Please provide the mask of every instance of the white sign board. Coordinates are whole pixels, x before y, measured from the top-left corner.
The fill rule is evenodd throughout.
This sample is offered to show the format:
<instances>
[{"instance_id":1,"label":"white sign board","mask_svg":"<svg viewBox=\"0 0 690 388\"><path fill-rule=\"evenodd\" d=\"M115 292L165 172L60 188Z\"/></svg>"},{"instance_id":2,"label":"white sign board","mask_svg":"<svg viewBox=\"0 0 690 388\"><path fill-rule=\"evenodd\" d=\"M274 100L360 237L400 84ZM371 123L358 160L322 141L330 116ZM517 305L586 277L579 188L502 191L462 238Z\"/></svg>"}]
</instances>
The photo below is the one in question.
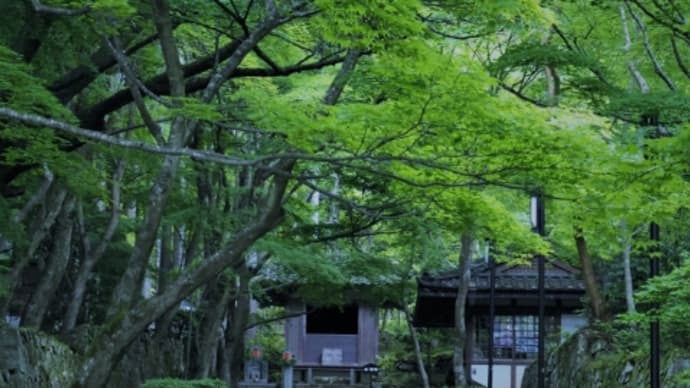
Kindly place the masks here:
<instances>
[{"instance_id":1,"label":"white sign board","mask_svg":"<svg viewBox=\"0 0 690 388\"><path fill-rule=\"evenodd\" d=\"M342 349L338 348L323 348L322 350L321 361L322 365L342 365L343 359L343 354Z\"/></svg>"}]
</instances>

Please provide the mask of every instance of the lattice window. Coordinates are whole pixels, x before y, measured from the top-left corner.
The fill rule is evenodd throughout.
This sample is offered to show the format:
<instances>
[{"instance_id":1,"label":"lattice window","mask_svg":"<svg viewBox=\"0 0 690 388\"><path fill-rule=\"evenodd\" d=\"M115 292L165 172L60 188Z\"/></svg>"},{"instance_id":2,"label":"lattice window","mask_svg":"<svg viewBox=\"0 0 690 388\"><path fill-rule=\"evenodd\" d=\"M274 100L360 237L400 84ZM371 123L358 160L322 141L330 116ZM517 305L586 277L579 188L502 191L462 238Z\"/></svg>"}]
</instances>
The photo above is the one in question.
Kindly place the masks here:
<instances>
[{"instance_id":1,"label":"lattice window","mask_svg":"<svg viewBox=\"0 0 690 388\"><path fill-rule=\"evenodd\" d=\"M493 357L499 359L529 359L536 358L538 350L538 317L533 315L496 315L494 321L494 332ZM474 335L475 341L474 359L483 359L488 358L489 336L489 316L478 316L476 322ZM546 347L554 345L558 342L560 328L558 316L546 316Z\"/></svg>"}]
</instances>

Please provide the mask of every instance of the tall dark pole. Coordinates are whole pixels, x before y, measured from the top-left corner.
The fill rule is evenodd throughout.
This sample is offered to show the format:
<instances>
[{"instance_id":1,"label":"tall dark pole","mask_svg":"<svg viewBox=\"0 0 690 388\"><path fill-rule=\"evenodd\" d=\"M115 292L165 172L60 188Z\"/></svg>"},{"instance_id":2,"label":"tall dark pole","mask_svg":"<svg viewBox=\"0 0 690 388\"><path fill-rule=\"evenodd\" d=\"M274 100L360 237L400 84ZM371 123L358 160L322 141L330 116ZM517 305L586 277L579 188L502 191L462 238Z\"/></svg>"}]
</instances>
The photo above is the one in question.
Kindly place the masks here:
<instances>
[{"instance_id":1,"label":"tall dark pole","mask_svg":"<svg viewBox=\"0 0 690 388\"><path fill-rule=\"evenodd\" d=\"M488 349L489 347L488 356L488 381L487 388L493 388L493 369L494 333L495 311L495 261L489 252L488 257L490 269L490 279L489 312L489 340Z\"/></svg>"},{"instance_id":2,"label":"tall dark pole","mask_svg":"<svg viewBox=\"0 0 690 388\"><path fill-rule=\"evenodd\" d=\"M660 388L660 342L659 321L655 320L650 323L650 388ZM658 258L659 247L655 246L652 251L652 256L650 260L650 278L656 277L659 273L659 256ZM650 225L650 240L657 242L660 240L659 235L659 225L653 222Z\"/></svg>"},{"instance_id":3,"label":"tall dark pole","mask_svg":"<svg viewBox=\"0 0 690 388\"><path fill-rule=\"evenodd\" d=\"M540 254L537 258L538 270L538 354L538 388L544 388L545 386L545 313L544 303L545 295L544 285L545 269L545 257ZM543 197L541 193L532 195L531 202L532 224L533 230L541 236L545 236L545 215Z\"/></svg>"}]
</instances>

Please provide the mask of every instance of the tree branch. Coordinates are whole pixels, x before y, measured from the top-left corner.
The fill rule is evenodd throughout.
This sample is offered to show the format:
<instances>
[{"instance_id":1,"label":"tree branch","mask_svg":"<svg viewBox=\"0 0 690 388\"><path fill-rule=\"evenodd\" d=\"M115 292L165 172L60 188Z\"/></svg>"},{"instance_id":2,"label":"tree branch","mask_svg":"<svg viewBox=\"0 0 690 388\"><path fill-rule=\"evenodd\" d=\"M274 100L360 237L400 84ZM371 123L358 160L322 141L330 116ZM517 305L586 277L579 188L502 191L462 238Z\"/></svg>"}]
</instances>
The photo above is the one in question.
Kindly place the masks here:
<instances>
[{"instance_id":1,"label":"tree branch","mask_svg":"<svg viewBox=\"0 0 690 388\"><path fill-rule=\"evenodd\" d=\"M519 98L536 106L545 108L549 106L548 105L544 103L532 98L525 95L517 90L514 89L508 85L504 83L500 83L501 88L509 92Z\"/></svg>"},{"instance_id":2,"label":"tree branch","mask_svg":"<svg viewBox=\"0 0 690 388\"><path fill-rule=\"evenodd\" d=\"M100 74L117 63L115 59L111 54L107 46L103 45L95 53L90 56L90 65L80 65L66 73L51 84L48 88L62 103L66 103L87 86ZM159 36L155 33L150 35L128 48L124 54L129 56L156 40Z\"/></svg>"},{"instance_id":3,"label":"tree branch","mask_svg":"<svg viewBox=\"0 0 690 388\"><path fill-rule=\"evenodd\" d=\"M71 9L58 7L47 6L42 4L40 0L31 0L31 3L35 12L40 13L62 16L77 16L85 14L90 12L91 8L87 6L82 8L75 9Z\"/></svg>"},{"instance_id":4,"label":"tree branch","mask_svg":"<svg viewBox=\"0 0 690 388\"><path fill-rule=\"evenodd\" d=\"M626 2L627 7L637 26L642 35L643 40L643 44L647 55L653 64L655 72L662 80L667 86L672 91L676 90L676 87L668 76L664 71L653 52L651 48L645 26L641 19L632 9L629 2Z\"/></svg>"},{"instance_id":5,"label":"tree branch","mask_svg":"<svg viewBox=\"0 0 690 388\"><path fill-rule=\"evenodd\" d=\"M161 146L165 144L165 140L160 127L151 115L142 97L140 89L140 83L133 70L129 65L127 59L120 51L120 46L116 38L113 38L114 42L110 42L110 40L106 38L105 40L107 45L111 50L125 76L125 79L133 98L135 104L147 128L156 141L157 144Z\"/></svg>"},{"instance_id":6,"label":"tree branch","mask_svg":"<svg viewBox=\"0 0 690 388\"><path fill-rule=\"evenodd\" d=\"M679 35L683 39L690 42L690 32L684 31L671 23L661 18L649 10L638 0L631 0L640 10L659 24L668 28Z\"/></svg>"},{"instance_id":7,"label":"tree branch","mask_svg":"<svg viewBox=\"0 0 690 388\"><path fill-rule=\"evenodd\" d=\"M287 76L298 73L320 69L340 63L345 59L344 55L323 58L316 62L287 66L278 69L262 68L237 68L230 78ZM80 120L83 126L98 129L102 128L104 116L124 106L132 101L131 93L127 90L123 90L79 113ZM183 69L186 77L191 77L186 80L186 89L188 93L196 92L204 89L210 80L209 76L190 78L194 75L198 74L212 67L213 61L212 56L206 65L206 58L186 66ZM163 73L152 78L144 83L149 90L158 95L168 95L171 91ZM224 55L218 55L223 60ZM227 47L220 50L226 51Z\"/></svg>"},{"instance_id":8,"label":"tree branch","mask_svg":"<svg viewBox=\"0 0 690 388\"><path fill-rule=\"evenodd\" d=\"M650 89L649 86L644 77L639 71L633 59L629 58L628 61L627 66L639 88L642 93L645 94L649 93ZM623 49L624 52L629 54L631 46L631 40L630 35L627 24L627 20L624 5L619 3L619 12L622 24L625 42Z\"/></svg>"},{"instance_id":9,"label":"tree branch","mask_svg":"<svg viewBox=\"0 0 690 388\"><path fill-rule=\"evenodd\" d=\"M575 51L573 47L563 32L556 24L552 24L551 26L553 30L560 38L566 46L570 51Z\"/></svg>"},{"instance_id":10,"label":"tree branch","mask_svg":"<svg viewBox=\"0 0 690 388\"><path fill-rule=\"evenodd\" d=\"M38 115L21 113L8 108L0 107L0 116L13 120L19 121L30 125L47 127L70 134L102 143L164 155L184 156L199 160L211 162L231 166L251 166L258 162L234 158L212 152L195 150L188 148L174 148L155 145L143 142L117 138L104 133L78 127L56 120Z\"/></svg>"},{"instance_id":11,"label":"tree branch","mask_svg":"<svg viewBox=\"0 0 690 388\"><path fill-rule=\"evenodd\" d=\"M483 37L489 35L495 32L487 32L474 34L464 35L458 35L447 33L437 29L428 23L427 26L430 31L442 37L457 40L468 40Z\"/></svg>"},{"instance_id":12,"label":"tree branch","mask_svg":"<svg viewBox=\"0 0 690 388\"><path fill-rule=\"evenodd\" d=\"M14 218L14 222L18 224L24 221L34 207L45 198L46 194L53 183L54 179L53 173L46 167L43 176L44 177L40 187L30 198L20 211Z\"/></svg>"},{"instance_id":13,"label":"tree branch","mask_svg":"<svg viewBox=\"0 0 690 388\"><path fill-rule=\"evenodd\" d=\"M674 57L679 68L684 75L689 79L690 79L690 70L686 66L683 61L676 43L676 36L677 35L673 34L670 36Z\"/></svg>"}]
</instances>

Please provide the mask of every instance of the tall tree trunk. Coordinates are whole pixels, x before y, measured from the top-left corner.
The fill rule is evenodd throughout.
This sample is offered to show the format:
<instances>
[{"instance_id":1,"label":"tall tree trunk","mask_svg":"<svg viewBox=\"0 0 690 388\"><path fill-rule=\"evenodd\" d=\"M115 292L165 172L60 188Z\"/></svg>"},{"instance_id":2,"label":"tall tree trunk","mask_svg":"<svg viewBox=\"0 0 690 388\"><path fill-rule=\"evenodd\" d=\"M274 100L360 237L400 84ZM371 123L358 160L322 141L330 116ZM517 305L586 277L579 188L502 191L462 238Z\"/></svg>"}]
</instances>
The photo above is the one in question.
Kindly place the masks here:
<instances>
[{"instance_id":1,"label":"tall tree trunk","mask_svg":"<svg viewBox=\"0 0 690 388\"><path fill-rule=\"evenodd\" d=\"M649 85L644 77L637 67L636 62L633 58L628 58L627 66L635 83L637 84L642 94L647 94L651 91ZM625 9L623 3L620 3L618 7L622 23L624 37L625 43L622 50L627 54L629 54L632 44L632 42L628 27Z\"/></svg>"},{"instance_id":2,"label":"tall tree trunk","mask_svg":"<svg viewBox=\"0 0 690 388\"><path fill-rule=\"evenodd\" d=\"M239 273L239 283L235 303L230 307L232 312L231 319L228 323L229 327L229 336L226 337L226 355L226 359L230 364L230 375L229 388L239 388L239 383L242 372L242 367L244 351L244 334L248 325L249 311L250 306L249 287L250 273L247 269L245 263Z\"/></svg>"},{"instance_id":3,"label":"tall tree trunk","mask_svg":"<svg viewBox=\"0 0 690 388\"><path fill-rule=\"evenodd\" d=\"M180 161L180 157L170 155L165 157L157 177L149 192L148 200L142 224L137 232L134 247L130 256L127 267L113 293L108 311L108 317L113 317L120 311L128 309L140 297L140 287L144 277L146 265L153 247L168 197L173 187ZM168 80L173 98L184 97L185 93L184 76L180 62L175 39L172 33L173 25L170 15L169 3L165 0L152 0L155 25L159 35L159 40L165 63ZM186 128L187 124L183 117L177 116L172 123L167 145L172 148L179 148L186 143L187 135L193 130Z\"/></svg>"},{"instance_id":4,"label":"tall tree trunk","mask_svg":"<svg viewBox=\"0 0 690 388\"><path fill-rule=\"evenodd\" d=\"M204 294L203 302L203 309L205 313L200 325L198 353L197 359L198 363L196 377L201 379L210 377L214 369L214 364L216 361L216 350L218 346L219 334L223 317L232 296L231 288L226 284L228 280L222 275L208 286Z\"/></svg>"},{"instance_id":5,"label":"tall tree trunk","mask_svg":"<svg viewBox=\"0 0 690 388\"><path fill-rule=\"evenodd\" d=\"M112 239L119 223L121 195L121 190L120 183L124 173L124 162L119 161L116 166L111 185L111 212L110 219L103 235L99 243L96 248L92 250L92 244L86 232L86 227L83 215L83 207L80 203L77 208L78 216L77 224L82 241L82 261L75 281L72 290L72 295L67 310L63 319L63 325L61 331L64 335L75 328L76 324L83 301L86 294L88 281L93 269L97 263L104 255L108 245Z\"/></svg>"},{"instance_id":6,"label":"tall tree trunk","mask_svg":"<svg viewBox=\"0 0 690 388\"><path fill-rule=\"evenodd\" d=\"M430 388L430 384L429 379L424 363L419 341L415 327L413 325L413 321L407 305L406 301L403 300L402 307L405 317L409 332L413 342L417 367L420 377L423 388Z\"/></svg>"},{"instance_id":7,"label":"tall tree trunk","mask_svg":"<svg viewBox=\"0 0 690 388\"><path fill-rule=\"evenodd\" d=\"M164 161L158 176L150 191L143 222L136 235L135 243L125 272L114 290L108 312L108 317L113 317L120 311L125 311L137 301L141 294L141 287L150 255L155 242L165 205L172 188L179 164L179 157L173 156L167 156Z\"/></svg>"},{"instance_id":8,"label":"tall tree trunk","mask_svg":"<svg viewBox=\"0 0 690 388\"><path fill-rule=\"evenodd\" d=\"M558 106L560 97L560 79L556 71L556 68L552 65L544 65L544 72L546 83L546 106ZM543 45L548 45L551 39L552 31L550 30L543 41Z\"/></svg>"},{"instance_id":9,"label":"tall tree trunk","mask_svg":"<svg viewBox=\"0 0 690 388\"><path fill-rule=\"evenodd\" d=\"M274 166L284 173L273 176L273 186L261 208L265 210L257 217L255 221L236 234L221 250L181 276L163 293L145 301L141 301L134 306L120 319L110 321L107 330L103 331L91 344L88 351L92 356L84 361L79 387L100 388L106 384L113 368L131 342L153 321L172 308L202 285L211 280L226 268L243 265L245 252L253 243L280 224L284 216L282 204L288 181L288 176L294 165L294 160L284 160Z\"/></svg>"},{"instance_id":10,"label":"tall tree trunk","mask_svg":"<svg viewBox=\"0 0 690 388\"><path fill-rule=\"evenodd\" d=\"M168 225L164 227L161 239L161 247L160 264L158 270L158 276L157 293L161 294L167 289L170 282L171 271L174 268L176 259L173 246L173 240L175 240L173 236L173 227ZM177 310L174 307L156 321L156 332L155 337L159 340L163 340L168 337L169 326Z\"/></svg>"},{"instance_id":11,"label":"tall tree trunk","mask_svg":"<svg viewBox=\"0 0 690 388\"><path fill-rule=\"evenodd\" d=\"M55 227L53 245L51 249L47 266L39 283L32 295L28 304L25 309L22 319L22 325L26 327L40 328L46 313L48 307L62 279L70 260L71 247L72 241L73 221L71 218L71 214L74 207L75 199L70 197L64 205L58 217Z\"/></svg>"},{"instance_id":12,"label":"tall tree trunk","mask_svg":"<svg viewBox=\"0 0 690 388\"><path fill-rule=\"evenodd\" d=\"M623 251L622 253L623 257L624 275L625 295L627 311L631 313L635 312L636 310L634 299L634 291L631 266L631 257L633 234L630 233L628 229L625 221L623 221L621 226L623 238Z\"/></svg>"},{"instance_id":13,"label":"tall tree trunk","mask_svg":"<svg viewBox=\"0 0 690 388\"><path fill-rule=\"evenodd\" d=\"M470 268L472 257L472 244L473 240L471 234L467 231L462 233L461 238L461 251L459 257L459 265L460 281L457 292L454 315L456 332L457 336L454 349L453 366L456 387L466 387L469 382L469 376L466 367L465 352L467 336L465 321L466 300L469 286L470 276Z\"/></svg>"},{"instance_id":14,"label":"tall tree trunk","mask_svg":"<svg viewBox=\"0 0 690 388\"><path fill-rule=\"evenodd\" d=\"M594 271L591 259L589 255L585 238L582 229L578 227L574 236L580 262L582 269L586 292L590 299L592 310L594 320L605 320L608 318L605 304L601 295Z\"/></svg>"},{"instance_id":15,"label":"tall tree trunk","mask_svg":"<svg viewBox=\"0 0 690 388\"><path fill-rule=\"evenodd\" d=\"M26 250L13 250L13 256L19 256L16 261L11 270L8 277L8 283L5 287L8 291L4 298L1 305L0 316L4 317L9 311L10 303L15 288L20 284L23 271L33 258L36 251L40 245L49 234L64 204L67 193L66 189L57 183L51 186L43 207L42 213L35 216L30 229L30 241Z\"/></svg>"},{"instance_id":16,"label":"tall tree trunk","mask_svg":"<svg viewBox=\"0 0 690 388\"><path fill-rule=\"evenodd\" d=\"M636 311L635 303L634 298L634 290L632 276L631 263L631 259L632 241L629 239L627 239L623 248L624 279L625 287L625 294L627 310L628 312L632 313Z\"/></svg>"}]
</instances>

